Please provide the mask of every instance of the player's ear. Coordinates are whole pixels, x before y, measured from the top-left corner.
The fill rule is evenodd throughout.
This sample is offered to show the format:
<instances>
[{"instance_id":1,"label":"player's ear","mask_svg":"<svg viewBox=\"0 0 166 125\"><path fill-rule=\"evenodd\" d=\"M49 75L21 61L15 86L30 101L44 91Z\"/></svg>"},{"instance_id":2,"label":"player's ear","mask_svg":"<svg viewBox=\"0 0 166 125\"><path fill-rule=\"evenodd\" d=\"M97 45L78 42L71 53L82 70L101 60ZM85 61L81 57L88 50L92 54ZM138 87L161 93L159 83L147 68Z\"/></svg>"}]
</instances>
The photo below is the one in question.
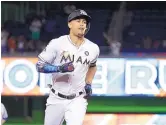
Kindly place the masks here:
<instances>
[{"instance_id":1,"label":"player's ear","mask_svg":"<svg viewBox=\"0 0 166 125\"><path fill-rule=\"evenodd\" d=\"M69 29L70 28L72 27L71 22L68 23L68 24Z\"/></svg>"}]
</instances>

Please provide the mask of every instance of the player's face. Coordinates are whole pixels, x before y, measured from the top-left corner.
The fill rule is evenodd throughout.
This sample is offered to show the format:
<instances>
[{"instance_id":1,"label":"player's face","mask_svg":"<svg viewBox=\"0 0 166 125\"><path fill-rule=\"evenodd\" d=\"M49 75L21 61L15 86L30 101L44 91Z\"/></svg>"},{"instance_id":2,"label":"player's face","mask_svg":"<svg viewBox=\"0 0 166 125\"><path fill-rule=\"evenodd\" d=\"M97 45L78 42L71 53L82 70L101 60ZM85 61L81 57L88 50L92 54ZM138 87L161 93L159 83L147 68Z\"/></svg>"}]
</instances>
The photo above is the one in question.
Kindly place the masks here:
<instances>
[{"instance_id":1,"label":"player's face","mask_svg":"<svg viewBox=\"0 0 166 125\"><path fill-rule=\"evenodd\" d=\"M73 20L69 23L69 27L72 33L77 36L84 36L87 24L87 21L85 19L81 18Z\"/></svg>"}]
</instances>

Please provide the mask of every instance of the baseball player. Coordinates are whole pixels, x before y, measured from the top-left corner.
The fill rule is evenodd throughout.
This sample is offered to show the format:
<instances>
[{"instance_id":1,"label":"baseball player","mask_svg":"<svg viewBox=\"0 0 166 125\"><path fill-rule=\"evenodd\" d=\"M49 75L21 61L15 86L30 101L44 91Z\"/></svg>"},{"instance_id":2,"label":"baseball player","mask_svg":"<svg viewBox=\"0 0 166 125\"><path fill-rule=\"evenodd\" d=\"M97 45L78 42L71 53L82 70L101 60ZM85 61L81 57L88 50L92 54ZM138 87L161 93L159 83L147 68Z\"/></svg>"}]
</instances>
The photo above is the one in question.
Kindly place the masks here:
<instances>
[{"instance_id":1,"label":"baseball player","mask_svg":"<svg viewBox=\"0 0 166 125\"><path fill-rule=\"evenodd\" d=\"M71 13L68 18L68 26L70 30L69 35L65 35L55 39L51 40L44 50L38 55L39 60L36 65L38 72L45 73L52 73L52 78L53 84L50 88L50 93L46 105L44 125L61 125L65 119L67 125L82 125L86 111L88 103L87 102L87 98L92 94L92 90L91 85L93 79L96 71L96 62L99 55L99 47L94 43L84 37L89 30L91 17L83 10L78 9Z\"/></svg>"},{"instance_id":2,"label":"baseball player","mask_svg":"<svg viewBox=\"0 0 166 125\"><path fill-rule=\"evenodd\" d=\"M2 125L7 121L8 115L7 111L4 105L3 104L2 102L1 105L1 123Z\"/></svg>"}]
</instances>

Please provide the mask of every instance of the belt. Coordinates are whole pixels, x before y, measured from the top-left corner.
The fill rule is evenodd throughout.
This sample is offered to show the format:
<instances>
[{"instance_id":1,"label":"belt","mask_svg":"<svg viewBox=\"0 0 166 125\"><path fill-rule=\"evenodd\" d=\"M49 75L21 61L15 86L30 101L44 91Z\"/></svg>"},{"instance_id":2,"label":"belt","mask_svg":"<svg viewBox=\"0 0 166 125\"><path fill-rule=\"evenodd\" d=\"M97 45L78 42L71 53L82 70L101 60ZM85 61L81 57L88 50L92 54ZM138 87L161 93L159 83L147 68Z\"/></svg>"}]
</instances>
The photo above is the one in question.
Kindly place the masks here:
<instances>
[{"instance_id":1,"label":"belt","mask_svg":"<svg viewBox=\"0 0 166 125\"><path fill-rule=\"evenodd\" d=\"M57 95L62 98L69 99L74 99L75 98L77 94L68 95L64 95L58 92ZM55 91L52 87L51 91L55 94ZM82 92L77 93L80 95L84 93Z\"/></svg>"}]
</instances>

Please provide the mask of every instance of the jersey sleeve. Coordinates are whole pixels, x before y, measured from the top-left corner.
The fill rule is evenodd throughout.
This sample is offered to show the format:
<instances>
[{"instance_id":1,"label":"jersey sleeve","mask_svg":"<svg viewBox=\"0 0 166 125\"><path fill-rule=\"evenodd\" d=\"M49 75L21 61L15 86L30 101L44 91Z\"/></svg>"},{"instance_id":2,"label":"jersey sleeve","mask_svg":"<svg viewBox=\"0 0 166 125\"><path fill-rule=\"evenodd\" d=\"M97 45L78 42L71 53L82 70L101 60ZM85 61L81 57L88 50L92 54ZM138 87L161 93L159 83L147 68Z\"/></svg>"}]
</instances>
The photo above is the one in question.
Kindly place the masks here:
<instances>
[{"instance_id":1,"label":"jersey sleeve","mask_svg":"<svg viewBox=\"0 0 166 125\"><path fill-rule=\"evenodd\" d=\"M1 110L3 111L1 115L2 115L2 119L5 120L7 120L8 116L7 110L6 109L4 105L2 104L1 103L2 108L1 106L2 109Z\"/></svg>"},{"instance_id":2,"label":"jersey sleeve","mask_svg":"<svg viewBox=\"0 0 166 125\"><path fill-rule=\"evenodd\" d=\"M52 40L51 40L44 50L38 55L38 58L42 61L48 63L50 63L51 64L56 57L57 52L58 44L57 45L58 40L54 39Z\"/></svg>"},{"instance_id":3,"label":"jersey sleeve","mask_svg":"<svg viewBox=\"0 0 166 125\"><path fill-rule=\"evenodd\" d=\"M96 66L96 63L100 53L100 50L98 46L96 44L95 54L93 55L95 55L93 60L92 61L91 60L90 67Z\"/></svg>"}]
</instances>

